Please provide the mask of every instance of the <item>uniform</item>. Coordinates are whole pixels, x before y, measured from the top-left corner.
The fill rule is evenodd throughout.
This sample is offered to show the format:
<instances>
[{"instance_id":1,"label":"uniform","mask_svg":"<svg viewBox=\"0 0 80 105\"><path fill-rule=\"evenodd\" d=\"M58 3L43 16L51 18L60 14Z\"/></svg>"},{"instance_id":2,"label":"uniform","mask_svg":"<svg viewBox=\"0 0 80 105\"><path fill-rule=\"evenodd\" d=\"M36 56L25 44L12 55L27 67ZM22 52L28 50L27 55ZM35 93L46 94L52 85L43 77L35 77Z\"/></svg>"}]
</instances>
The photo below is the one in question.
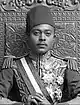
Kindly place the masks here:
<instances>
[{"instance_id":1,"label":"uniform","mask_svg":"<svg viewBox=\"0 0 80 105\"><path fill-rule=\"evenodd\" d=\"M8 59L10 58L5 59L5 60L2 71L1 70L0 77L0 96L5 97L7 97L11 99L12 100L20 101L25 103L27 102L27 98L29 94L31 94L30 88L33 92L34 91L32 87L29 82L29 80L25 72L25 71L22 66L24 66L19 62L21 62L20 59L25 58L26 62L28 62L28 64L32 66L32 63L36 72L37 72L36 77L38 80L39 81L38 77L39 78L40 78L42 82L42 85L41 84L40 86L42 90L44 88L41 86L44 85L44 86L47 91L47 93L45 92L44 94L46 95L48 93L50 99L53 100L54 104L57 100L57 102L61 102L70 100L74 98L78 95L80 94L80 75L78 71L70 68L68 68L68 64L67 61L65 61L59 58L53 56L51 52L52 51L48 51L48 52L44 57L44 59L41 59L40 62L40 67L38 67L38 65L36 61L32 56L31 54L27 54L27 55L20 58L14 58L11 60L12 58ZM40 68L39 70L38 72L38 68ZM20 69L21 67L21 71ZM40 74L39 72L40 70ZM34 74L35 76L35 73Z\"/></svg>"}]
</instances>

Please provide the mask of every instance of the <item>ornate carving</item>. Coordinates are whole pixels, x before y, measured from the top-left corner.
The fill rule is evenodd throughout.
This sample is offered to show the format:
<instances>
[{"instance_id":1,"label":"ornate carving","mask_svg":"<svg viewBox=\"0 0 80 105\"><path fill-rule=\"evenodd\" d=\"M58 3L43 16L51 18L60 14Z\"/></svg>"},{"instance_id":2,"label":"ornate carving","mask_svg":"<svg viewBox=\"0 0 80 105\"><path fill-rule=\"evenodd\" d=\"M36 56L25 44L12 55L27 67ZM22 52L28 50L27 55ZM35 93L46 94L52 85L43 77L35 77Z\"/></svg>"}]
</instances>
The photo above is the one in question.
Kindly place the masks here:
<instances>
[{"instance_id":1,"label":"ornate carving","mask_svg":"<svg viewBox=\"0 0 80 105\"><path fill-rule=\"evenodd\" d=\"M6 24L6 48L7 46L6 54L9 55L11 54L16 56L17 57L23 56L27 51L28 46L27 45L27 37L25 36L27 36L25 32L26 31L26 27L24 26L27 26L23 23L14 24L16 23L12 24L14 23L10 24Z\"/></svg>"},{"instance_id":2,"label":"ornate carving","mask_svg":"<svg viewBox=\"0 0 80 105\"><path fill-rule=\"evenodd\" d=\"M63 27L65 28L63 29L57 29L56 32L57 40L55 45L53 49L55 55L56 53L57 55L58 56L62 57L60 56L64 57L67 56L76 57L76 46L77 48L76 43L76 32L75 23L73 22L69 23L69 22L62 23L61 21L61 23L57 23L57 24L62 26Z\"/></svg>"},{"instance_id":3,"label":"ornate carving","mask_svg":"<svg viewBox=\"0 0 80 105\"><path fill-rule=\"evenodd\" d=\"M78 0L1 0L0 3L0 10L3 11L26 11L24 10L28 11L28 9L29 9L36 5L43 4L48 6L52 8L54 8L54 10L80 10L80 1Z\"/></svg>"},{"instance_id":4,"label":"ornate carving","mask_svg":"<svg viewBox=\"0 0 80 105\"><path fill-rule=\"evenodd\" d=\"M80 22L78 20L77 25L77 42L76 40L77 46L77 54L78 62L78 66L80 69Z\"/></svg>"},{"instance_id":5,"label":"ornate carving","mask_svg":"<svg viewBox=\"0 0 80 105\"><path fill-rule=\"evenodd\" d=\"M69 21L67 22L74 21L72 22L76 21L80 21L80 11L63 11L65 12L61 11L53 11L53 9L51 9L51 10L53 17L53 21L57 22L55 21L63 21L64 22ZM19 23L17 22L26 23L26 18L27 12L1 12L0 15L0 21L2 21L8 23L17 23L15 22Z\"/></svg>"},{"instance_id":6,"label":"ornate carving","mask_svg":"<svg viewBox=\"0 0 80 105\"><path fill-rule=\"evenodd\" d=\"M3 61L4 53L4 47L5 41L4 40L5 32L4 34L5 30L4 27L4 23L0 22L0 68L1 66Z\"/></svg>"},{"instance_id":7,"label":"ornate carving","mask_svg":"<svg viewBox=\"0 0 80 105\"><path fill-rule=\"evenodd\" d=\"M2 21L7 23L12 22L12 23L15 22L15 23L18 22L16 23L21 22L25 22L26 18L26 12L4 12L0 14L3 14L3 18L1 15Z\"/></svg>"}]
</instances>

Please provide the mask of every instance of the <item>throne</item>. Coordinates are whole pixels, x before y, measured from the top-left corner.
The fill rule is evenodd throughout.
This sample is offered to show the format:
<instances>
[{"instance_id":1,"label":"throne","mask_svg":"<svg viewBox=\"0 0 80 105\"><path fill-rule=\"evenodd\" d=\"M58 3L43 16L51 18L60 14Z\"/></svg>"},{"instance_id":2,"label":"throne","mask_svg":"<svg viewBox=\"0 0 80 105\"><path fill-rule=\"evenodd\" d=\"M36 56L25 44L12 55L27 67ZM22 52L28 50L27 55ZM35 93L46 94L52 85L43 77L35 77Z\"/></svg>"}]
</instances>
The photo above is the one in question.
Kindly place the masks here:
<instances>
[{"instance_id":1,"label":"throne","mask_svg":"<svg viewBox=\"0 0 80 105\"><path fill-rule=\"evenodd\" d=\"M80 30L80 5L79 1L76 2L75 0L73 1L69 0L69 1L62 0L56 1L58 0L45 0L47 1L41 0L1 0L0 3L1 4L0 7L0 43L0 68L2 65L4 56L12 55L18 57L20 57L26 54L28 50L26 49L28 48L27 43L26 26L26 21L27 11L28 11L34 6L39 5L43 5L43 4L49 7L50 8L53 15L53 20L58 27L62 27L57 29L56 28L55 32L57 39L56 37L56 42L53 49L53 54L58 57L63 58L67 57L76 59L76 60L78 67L79 70L80 66Z\"/></svg>"}]
</instances>

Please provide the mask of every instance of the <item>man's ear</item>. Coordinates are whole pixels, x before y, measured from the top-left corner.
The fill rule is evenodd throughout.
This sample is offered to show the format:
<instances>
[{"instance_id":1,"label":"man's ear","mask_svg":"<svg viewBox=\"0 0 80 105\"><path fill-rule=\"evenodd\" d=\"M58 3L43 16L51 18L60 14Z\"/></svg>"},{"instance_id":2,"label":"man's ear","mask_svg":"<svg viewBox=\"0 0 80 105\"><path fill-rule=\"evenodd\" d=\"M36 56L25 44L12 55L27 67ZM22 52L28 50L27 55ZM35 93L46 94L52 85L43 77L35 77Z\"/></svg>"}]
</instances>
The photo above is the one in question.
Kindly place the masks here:
<instances>
[{"instance_id":1,"label":"man's ear","mask_svg":"<svg viewBox=\"0 0 80 105\"><path fill-rule=\"evenodd\" d=\"M58 39L55 34L53 37L53 43L57 43L58 41Z\"/></svg>"},{"instance_id":2,"label":"man's ear","mask_svg":"<svg viewBox=\"0 0 80 105\"><path fill-rule=\"evenodd\" d=\"M54 48L56 44L56 37L53 37L53 40L51 49L55 49Z\"/></svg>"}]
</instances>

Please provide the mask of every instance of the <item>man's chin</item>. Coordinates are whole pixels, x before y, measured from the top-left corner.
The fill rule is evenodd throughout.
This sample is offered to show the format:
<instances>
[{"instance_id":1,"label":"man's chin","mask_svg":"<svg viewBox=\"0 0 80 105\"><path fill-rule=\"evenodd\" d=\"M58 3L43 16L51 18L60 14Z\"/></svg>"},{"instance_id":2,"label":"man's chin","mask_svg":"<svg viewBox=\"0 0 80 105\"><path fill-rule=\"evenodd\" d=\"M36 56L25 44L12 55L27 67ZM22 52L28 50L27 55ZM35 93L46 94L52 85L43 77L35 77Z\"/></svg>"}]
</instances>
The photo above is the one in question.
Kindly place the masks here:
<instances>
[{"instance_id":1,"label":"man's chin","mask_svg":"<svg viewBox=\"0 0 80 105\"><path fill-rule=\"evenodd\" d=\"M42 55L43 55L48 51L44 50L39 50L38 49L37 54Z\"/></svg>"}]
</instances>

